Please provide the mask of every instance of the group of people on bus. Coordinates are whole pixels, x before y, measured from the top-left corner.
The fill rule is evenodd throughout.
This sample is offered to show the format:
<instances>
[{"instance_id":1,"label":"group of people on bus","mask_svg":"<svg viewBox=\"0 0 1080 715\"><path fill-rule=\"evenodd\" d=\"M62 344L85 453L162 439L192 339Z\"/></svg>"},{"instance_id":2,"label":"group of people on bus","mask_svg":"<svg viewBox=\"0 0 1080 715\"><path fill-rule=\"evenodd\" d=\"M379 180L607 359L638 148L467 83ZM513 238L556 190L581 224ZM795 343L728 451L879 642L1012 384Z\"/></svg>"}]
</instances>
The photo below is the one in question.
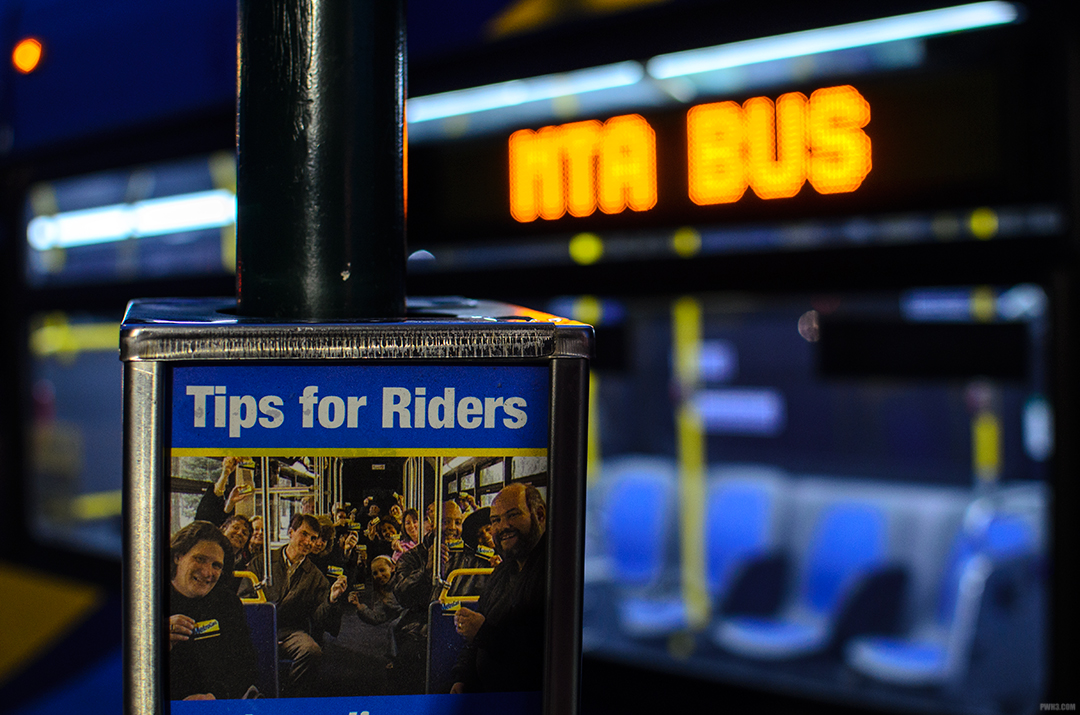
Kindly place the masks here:
<instances>
[{"instance_id":1,"label":"group of people on bus","mask_svg":"<svg viewBox=\"0 0 1080 715\"><path fill-rule=\"evenodd\" d=\"M262 586L266 600L275 604L282 696L318 696L323 690L320 677L325 636L337 637L345 616L389 629L394 646L385 652L386 692L401 693L539 690L541 681L546 563L546 506L539 491L531 485L510 484L497 494L490 507L479 509L469 495L428 506L422 528L417 510L406 507L396 495L389 504L366 498L362 518L347 505L337 505L331 514L295 513L289 523L286 543L271 550L264 549L262 519L240 516L234 507L249 495L224 496L238 459L224 459L221 479L206 490L213 509L200 504L198 518L172 535L168 639L171 700L258 697L255 657L240 597L255 596L255 583L233 573L248 570ZM463 641L458 661L448 682L426 682L430 604L441 596L479 595L479 602L462 605L453 617L455 630ZM470 570L450 583L445 580L461 568ZM439 540L433 526L440 519Z\"/></svg>"}]
</instances>

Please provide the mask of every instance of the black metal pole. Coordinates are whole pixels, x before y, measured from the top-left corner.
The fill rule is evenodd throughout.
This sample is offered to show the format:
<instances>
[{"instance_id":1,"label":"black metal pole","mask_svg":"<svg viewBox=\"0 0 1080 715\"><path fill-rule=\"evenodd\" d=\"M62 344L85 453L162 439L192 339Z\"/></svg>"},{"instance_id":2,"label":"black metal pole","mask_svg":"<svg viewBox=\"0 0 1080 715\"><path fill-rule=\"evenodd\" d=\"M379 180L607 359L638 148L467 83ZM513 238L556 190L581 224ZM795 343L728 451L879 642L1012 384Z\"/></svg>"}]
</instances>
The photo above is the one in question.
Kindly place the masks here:
<instances>
[{"instance_id":1,"label":"black metal pole","mask_svg":"<svg viewBox=\"0 0 1080 715\"><path fill-rule=\"evenodd\" d=\"M239 0L237 292L239 314L299 321L397 317L405 315L404 122L405 70L404 0Z\"/></svg>"}]
</instances>

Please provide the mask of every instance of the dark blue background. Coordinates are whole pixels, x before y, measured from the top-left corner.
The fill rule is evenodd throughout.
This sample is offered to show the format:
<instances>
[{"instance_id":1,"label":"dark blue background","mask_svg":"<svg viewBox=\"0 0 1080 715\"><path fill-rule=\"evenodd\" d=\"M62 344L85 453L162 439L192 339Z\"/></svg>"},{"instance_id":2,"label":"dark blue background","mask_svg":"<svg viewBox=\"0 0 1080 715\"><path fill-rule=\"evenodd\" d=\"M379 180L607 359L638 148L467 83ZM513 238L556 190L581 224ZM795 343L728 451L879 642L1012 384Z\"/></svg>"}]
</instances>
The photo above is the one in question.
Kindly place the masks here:
<instances>
[{"instance_id":1,"label":"dark blue background","mask_svg":"<svg viewBox=\"0 0 1080 715\"><path fill-rule=\"evenodd\" d=\"M212 112L229 111L235 104L236 51L236 0L109 0L100 3L81 0L0 0L0 139L0 154L32 151L90 137L112 134L169 121L179 122ZM511 0L473 0L449 3L432 0L410 0L408 7L408 58L414 62L484 42L486 24L509 4ZM46 50L39 68L29 75L17 74L10 64L10 50L22 37L39 37Z\"/></svg>"}]
</instances>

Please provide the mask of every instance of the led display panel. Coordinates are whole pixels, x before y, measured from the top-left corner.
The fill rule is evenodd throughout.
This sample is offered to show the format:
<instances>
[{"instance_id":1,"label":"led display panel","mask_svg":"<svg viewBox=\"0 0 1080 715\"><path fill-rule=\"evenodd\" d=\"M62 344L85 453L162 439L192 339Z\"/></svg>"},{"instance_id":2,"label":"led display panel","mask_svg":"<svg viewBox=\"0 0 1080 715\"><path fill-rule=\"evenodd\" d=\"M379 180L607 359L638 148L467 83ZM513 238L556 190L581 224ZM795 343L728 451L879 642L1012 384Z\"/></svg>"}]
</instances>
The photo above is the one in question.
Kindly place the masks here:
<instances>
[{"instance_id":1,"label":"led display panel","mask_svg":"<svg viewBox=\"0 0 1080 715\"><path fill-rule=\"evenodd\" d=\"M486 271L523 266L570 266L749 253L1060 237L1067 225L1064 169L1055 137L1063 137L1063 107L1051 55L1020 39L1017 7L1002 3L981 3L905 17L881 26L989 13L994 29L955 34L939 29L924 35L837 45L817 42L818 34L848 43L855 29L831 28L783 37L804 49L792 56L765 57L765 51L796 51L772 37L651 59L637 75L621 65L609 88L590 87L558 99L531 96L556 80L549 76L413 100L420 116L411 127L410 246L427 250L435 258L410 267L418 272ZM737 64L671 69L697 57ZM578 75L558 76L569 84Z\"/></svg>"}]
</instances>

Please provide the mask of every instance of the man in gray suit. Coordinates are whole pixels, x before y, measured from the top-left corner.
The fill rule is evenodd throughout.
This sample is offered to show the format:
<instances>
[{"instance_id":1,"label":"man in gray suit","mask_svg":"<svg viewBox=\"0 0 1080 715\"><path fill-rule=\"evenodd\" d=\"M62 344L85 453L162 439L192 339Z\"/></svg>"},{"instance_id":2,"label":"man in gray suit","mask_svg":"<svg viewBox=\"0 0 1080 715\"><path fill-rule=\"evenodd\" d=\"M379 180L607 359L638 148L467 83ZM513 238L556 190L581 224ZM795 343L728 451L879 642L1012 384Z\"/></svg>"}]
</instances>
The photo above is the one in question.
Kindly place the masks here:
<instances>
[{"instance_id":1,"label":"man in gray suit","mask_svg":"<svg viewBox=\"0 0 1080 715\"><path fill-rule=\"evenodd\" d=\"M280 656L293 662L282 689L285 696L313 696L312 687L317 675L317 669L322 653L319 641L323 632L338 633L347 583L345 576L337 579L332 585L308 557L320 533L320 524L314 516L307 514L295 514L290 524L288 544L270 553L272 584L265 588L266 599L276 604ZM266 572L262 554L258 554L251 563L251 568L262 581ZM241 596L251 592L251 586L245 583L241 590Z\"/></svg>"}]
</instances>

